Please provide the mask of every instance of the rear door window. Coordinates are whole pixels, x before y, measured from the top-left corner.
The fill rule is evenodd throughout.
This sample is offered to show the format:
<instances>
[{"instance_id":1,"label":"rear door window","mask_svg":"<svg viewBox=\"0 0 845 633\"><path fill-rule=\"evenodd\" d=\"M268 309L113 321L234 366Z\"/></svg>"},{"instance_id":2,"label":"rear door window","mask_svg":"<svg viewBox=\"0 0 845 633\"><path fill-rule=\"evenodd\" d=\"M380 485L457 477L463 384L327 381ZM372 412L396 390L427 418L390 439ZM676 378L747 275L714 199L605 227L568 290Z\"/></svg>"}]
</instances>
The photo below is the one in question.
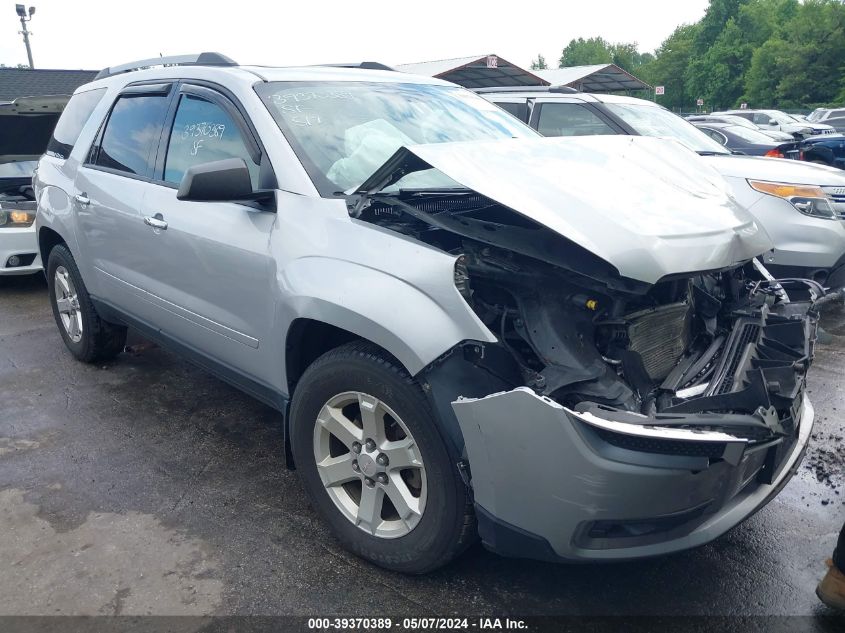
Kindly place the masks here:
<instances>
[{"instance_id":1,"label":"rear door window","mask_svg":"<svg viewBox=\"0 0 845 633\"><path fill-rule=\"evenodd\" d=\"M617 133L595 113L584 105L572 103L541 103L538 121L538 131L545 136L613 135Z\"/></svg>"},{"instance_id":2,"label":"rear door window","mask_svg":"<svg viewBox=\"0 0 845 633\"><path fill-rule=\"evenodd\" d=\"M58 158L65 159L69 156L81 132L92 113L106 92L106 88L101 88L75 94L70 99L57 123L47 147L46 154Z\"/></svg>"},{"instance_id":3,"label":"rear door window","mask_svg":"<svg viewBox=\"0 0 845 633\"><path fill-rule=\"evenodd\" d=\"M168 143L164 175L164 181L179 185L187 168L195 165L232 158L242 158L249 169L253 186L257 187L259 167L254 161L237 124L226 110L218 104L191 94L182 94Z\"/></svg>"},{"instance_id":4,"label":"rear door window","mask_svg":"<svg viewBox=\"0 0 845 633\"><path fill-rule=\"evenodd\" d=\"M114 106L105 127L99 147L93 161L98 166L143 177L151 177L155 158L153 151L157 148L166 114L169 100L167 95L126 95L119 97Z\"/></svg>"}]
</instances>

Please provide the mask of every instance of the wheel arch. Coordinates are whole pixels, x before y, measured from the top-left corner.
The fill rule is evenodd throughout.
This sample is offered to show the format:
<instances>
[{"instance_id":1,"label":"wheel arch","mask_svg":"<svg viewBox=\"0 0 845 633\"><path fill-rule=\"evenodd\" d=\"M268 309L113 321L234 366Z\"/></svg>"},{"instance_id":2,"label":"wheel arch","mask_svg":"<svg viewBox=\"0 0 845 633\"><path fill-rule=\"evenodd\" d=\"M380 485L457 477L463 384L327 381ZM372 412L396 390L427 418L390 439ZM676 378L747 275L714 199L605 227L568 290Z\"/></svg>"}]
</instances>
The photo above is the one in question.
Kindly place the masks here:
<instances>
[{"instance_id":1,"label":"wheel arch","mask_svg":"<svg viewBox=\"0 0 845 633\"><path fill-rule=\"evenodd\" d=\"M67 246L66 240L56 231L48 227L41 227L38 233L38 246L45 272L47 269L50 253L59 244Z\"/></svg>"},{"instance_id":2,"label":"wheel arch","mask_svg":"<svg viewBox=\"0 0 845 633\"><path fill-rule=\"evenodd\" d=\"M329 351L349 342L359 340L368 341L359 335L343 328L322 321L309 318L298 318L293 321L288 330L285 343L285 365L288 393L292 396L296 386L305 370L318 358Z\"/></svg>"}]
</instances>

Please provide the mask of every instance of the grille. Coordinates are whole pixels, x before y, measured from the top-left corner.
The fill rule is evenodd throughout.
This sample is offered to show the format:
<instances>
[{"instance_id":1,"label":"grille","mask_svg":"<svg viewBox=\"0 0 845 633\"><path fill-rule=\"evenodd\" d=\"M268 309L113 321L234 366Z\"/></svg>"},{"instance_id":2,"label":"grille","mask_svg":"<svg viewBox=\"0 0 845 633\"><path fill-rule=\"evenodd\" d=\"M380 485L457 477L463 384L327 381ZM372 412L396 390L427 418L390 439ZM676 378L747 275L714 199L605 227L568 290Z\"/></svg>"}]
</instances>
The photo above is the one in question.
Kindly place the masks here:
<instances>
[{"instance_id":1,"label":"grille","mask_svg":"<svg viewBox=\"0 0 845 633\"><path fill-rule=\"evenodd\" d=\"M834 209L840 219L845 220L845 187L840 187L821 187L832 199Z\"/></svg>"},{"instance_id":2,"label":"grille","mask_svg":"<svg viewBox=\"0 0 845 633\"><path fill-rule=\"evenodd\" d=\"M627 319L629 321L628 336L630 342L629 349L640 354L645 368L650 378L654 380L661 380L668 375L688 346L690 334L690 306L686 303L677 303L630 315Z\"/></svg>"},{"instance_id":3,"label":"grille","mask_svg":"<svg viewBox=\"0 0 845 633\"><path fill-rule=\"evenodd\" d=\"M728 365L723 378L719 385L714 392L715 396L732 391L735 378L739 366L748 344L756 342L761 328L757 325L753 324L745 324L737 340L733 355Z\"/></svg>"},{"instance_id":4,"label":"grille","mask_svg":"<svg viewBox=\"0 0 845 633\"><path fill-rule=\"evenodd\" d=\"M716 459L724 455L726 444L722 442L704 441L689 441L655 438L649 438L622 434L603 429L595 428L596 433L605 441L610 444L618 447L634 451L650 453L694 457L704 457Z\"/></svg>"}]
</instances>

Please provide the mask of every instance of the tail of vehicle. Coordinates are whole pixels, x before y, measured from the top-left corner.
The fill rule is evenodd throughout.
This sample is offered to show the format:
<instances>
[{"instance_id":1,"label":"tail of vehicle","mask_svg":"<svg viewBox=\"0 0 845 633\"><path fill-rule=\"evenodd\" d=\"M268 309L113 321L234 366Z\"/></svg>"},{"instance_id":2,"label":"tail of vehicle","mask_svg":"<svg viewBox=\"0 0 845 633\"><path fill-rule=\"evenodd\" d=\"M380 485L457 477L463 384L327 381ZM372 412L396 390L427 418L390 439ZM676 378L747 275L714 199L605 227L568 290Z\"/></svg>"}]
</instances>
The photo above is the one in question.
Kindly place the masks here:
<instances>
[{"instance_id":1,"label":"tail of vehicle","mask_svg":"<svg viewBox=\"0 0 845 633\"><path fill-rule=\"evenodd\" d=\"M791 142L783 143L765 153L765 157L784 158L794 160L799 160L800 158L799 142L795 141L796 142Z\"/></svg>"}]
</instances>

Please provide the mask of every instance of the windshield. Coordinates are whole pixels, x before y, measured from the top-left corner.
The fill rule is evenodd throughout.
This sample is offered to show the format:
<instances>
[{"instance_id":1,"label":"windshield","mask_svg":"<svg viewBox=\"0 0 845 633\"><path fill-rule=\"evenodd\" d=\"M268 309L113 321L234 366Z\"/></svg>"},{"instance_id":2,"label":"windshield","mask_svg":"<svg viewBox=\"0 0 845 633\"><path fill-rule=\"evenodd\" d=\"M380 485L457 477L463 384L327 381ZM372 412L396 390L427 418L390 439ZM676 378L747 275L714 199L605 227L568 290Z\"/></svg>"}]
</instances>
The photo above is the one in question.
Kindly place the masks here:
<instances>
[{"instance_id":1,"label":"windshield","mask_svg":"<svg viewBox=\"0 0 845 633\"><path fill-rule=\"evenodd\" d=\"M794 125L798 120L785 113L778 111L764 111L763 113L780 124Z\"/></svg>"},{"instance_id":2,"label":"windshield","mask_svg":"<svg viewBox=\"0 0 845 633\"><path fill-rule=\"evenodd\" d=\"M755 130L759 129L759 127L747 119L739 116L727 115L718 118L720 121L734 125L739 126L750 129Z\"/></svg>"},{"instance_id":3,"label":"windshield","mask_svg":"<svg viewBox=\"0 0 845 633\"><path fill-rule=\"evenodd\" d=\"M675 139L694 151L701 153L730 154L728 150L687 121L669 111L657 106L615 103L604 104L610 111L621 119L639 134L645 136Z\"/></svg>"},{"instance_id":4,"label":"windshield","mask_svg":"<svg viewBox=\"0 0 845 633\"><path fill-rule=\"evenodd\" d=\"M348 82L273 82L256 86L256 89L323 196L335 196L360 185L390 158L401 146L418 144L501 139L536 136L535 132L495 105L462 88L442 85ZM457 184L433 170L418 173L413 183L402 183L408 186L433 187L453 187Z\"/></svg>"}]
</instances>

